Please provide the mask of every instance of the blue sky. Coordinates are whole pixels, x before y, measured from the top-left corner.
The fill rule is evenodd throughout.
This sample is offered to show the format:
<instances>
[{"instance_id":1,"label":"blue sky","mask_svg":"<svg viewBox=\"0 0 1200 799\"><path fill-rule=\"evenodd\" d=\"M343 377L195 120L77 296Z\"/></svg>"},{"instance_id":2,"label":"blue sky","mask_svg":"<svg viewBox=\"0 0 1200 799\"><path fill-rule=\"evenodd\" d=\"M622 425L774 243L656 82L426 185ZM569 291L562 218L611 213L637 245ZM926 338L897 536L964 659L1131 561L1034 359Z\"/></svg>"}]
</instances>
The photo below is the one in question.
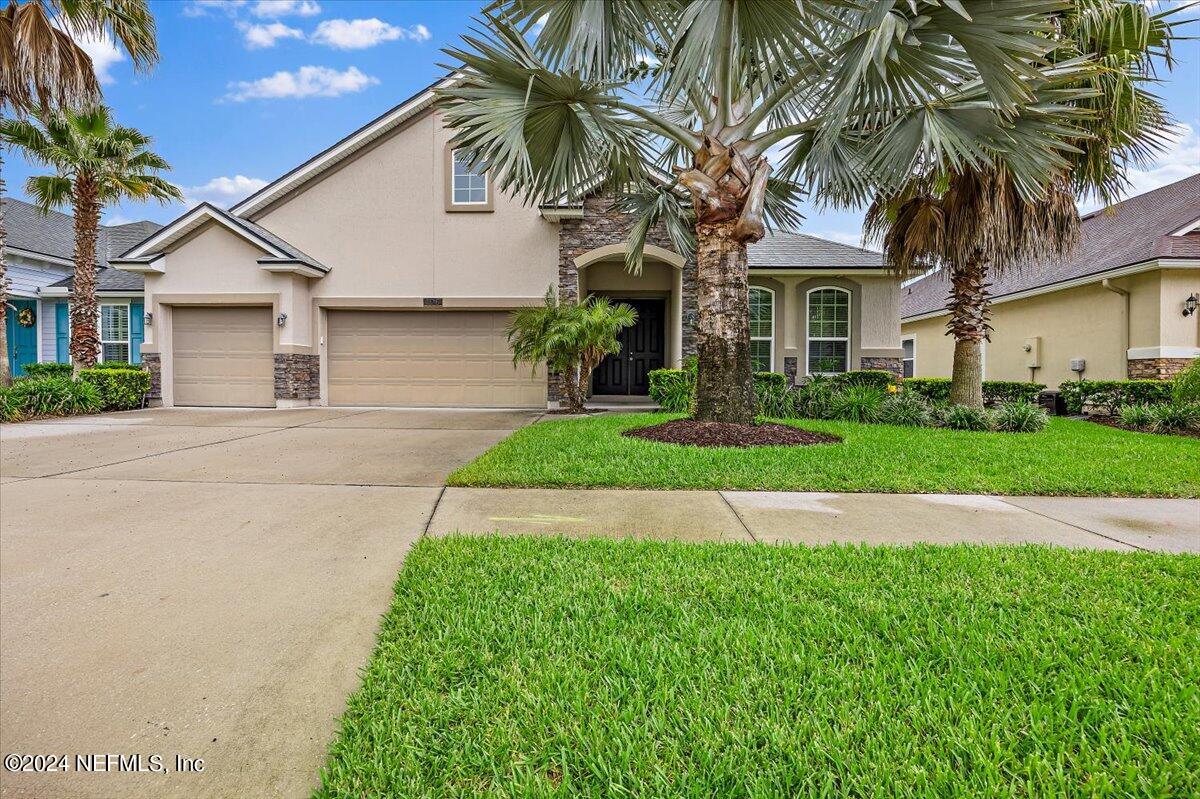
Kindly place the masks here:
<instances>
[{"instance_id":1,"label":"blue sky","mask_svg":"<svg viewBox=\"0 0 1200 799\"><path fill-rule=\"evenodd\" d=\"M171 180L184 188L191 201L208 200L226 206L284 173L438 78L442 47L455 43L481 5L479 1L289 0L151 0L158 25L162 63L149 75L141 75L107 42L89 43L109 103L120 121L154 136L156 149L172 164ZM1176 142L1155 167L1133 175L1135 191L1146 191L1200 170L1200 42L1188 41L1179 48L1180 63L1160 90L1181 126ZM858 244L861 213L806 209L805 232ZM183 211L185 206L129 205L107 211L106 223L149 218L165 223ZM10 192L21 197L26 176L40 172L13 153L6 158L5 176Z\"/></svg>"}]
</instances>

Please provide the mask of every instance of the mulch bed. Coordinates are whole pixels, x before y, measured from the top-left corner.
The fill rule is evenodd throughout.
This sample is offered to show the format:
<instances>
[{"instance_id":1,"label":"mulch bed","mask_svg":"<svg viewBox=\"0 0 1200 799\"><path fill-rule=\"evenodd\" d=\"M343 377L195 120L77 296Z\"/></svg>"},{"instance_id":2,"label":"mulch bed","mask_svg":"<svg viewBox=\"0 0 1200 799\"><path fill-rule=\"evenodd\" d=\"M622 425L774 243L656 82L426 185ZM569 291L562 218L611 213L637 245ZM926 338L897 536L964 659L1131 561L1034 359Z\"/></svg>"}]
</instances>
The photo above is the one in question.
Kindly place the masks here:
<instances>
[{"instance_id":1,"label":"mulch bed","mask_svg":"<svg viewBox=\"0 0 1200 799\"><path fill-rule=\"evenodd\" d=\"M787 425L772 423L749 425L714 422L701 422L688 419L680 419L652 426L627 430L621 435L664 443L704 447L804 446L822 444L839 443L841 438L834 435L804 430Z\"/></svg>"},{"instance_id":2,"label":"mulch bed","mask_svg":"<svg viewBox=\"0 0 1200 799\"><path fill-rule=\"evenodd\" d=\"M1166 433L1158 433L1148 430L1140 430L1124 427L1117 417L1093 415L1086 417L1089 421L1106 426L1129 431L1147 433L1154 435L1163 435L1195 438L1200 439L1200 431L1183 430Z\"/></svg>"}]
</instances>

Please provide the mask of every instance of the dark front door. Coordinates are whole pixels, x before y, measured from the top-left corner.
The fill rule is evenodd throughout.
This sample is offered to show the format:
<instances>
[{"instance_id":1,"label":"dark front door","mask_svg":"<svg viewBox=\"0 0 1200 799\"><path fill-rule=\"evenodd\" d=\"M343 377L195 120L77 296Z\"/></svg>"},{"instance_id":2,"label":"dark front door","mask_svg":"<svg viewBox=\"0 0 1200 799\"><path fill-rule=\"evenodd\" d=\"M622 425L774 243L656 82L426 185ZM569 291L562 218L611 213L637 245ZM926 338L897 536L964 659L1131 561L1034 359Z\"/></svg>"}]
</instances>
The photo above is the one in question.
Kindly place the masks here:
<instances>
[{"instance_id":1,"label":"dark front door","mask_svg":"<svg viewBox=\"0 0 1200 799\"><path fill-rule=\"evenodd\" d=\"M638 314L637 324L623 330L619 336L621 350L618 354L606 356L593 374L593 395L646 395L648 391L648 372L664 367L665 355L665 299L614 299L631 306Z\"/></svg>"}]
</instances>

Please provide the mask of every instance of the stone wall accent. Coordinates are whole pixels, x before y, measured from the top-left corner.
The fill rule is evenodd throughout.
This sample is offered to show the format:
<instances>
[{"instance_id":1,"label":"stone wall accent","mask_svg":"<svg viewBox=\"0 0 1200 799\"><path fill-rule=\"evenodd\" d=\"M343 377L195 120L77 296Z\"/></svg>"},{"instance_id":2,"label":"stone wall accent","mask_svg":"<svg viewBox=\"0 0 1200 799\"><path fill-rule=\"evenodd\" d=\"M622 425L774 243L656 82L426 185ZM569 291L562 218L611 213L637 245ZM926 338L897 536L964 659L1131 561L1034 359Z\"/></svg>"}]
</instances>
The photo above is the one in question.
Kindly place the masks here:
<instances>
[{"instance_id":1,"label":"stone wall accent","mask_svg":"<svg viewBox=\"0 0 1200 799\"><path fill-rule=\"evenodd\" d=\"M579 256L598 247L625 243L634 220L632 216L613 208L611 196L595 195L584 200L583 218L562 220L560 224L558 282L560 301L579 301L579 282L574 260ZM698 321L698 309L696 287L697 266L693 255L685 264L682 276L682 358L696 355L696 332ZM646 243L674 251L673 247L664 225L659 223L647 234Z\"/></svg>"},{"instance_id":2,"label":"stone wall accent","mask_svg":"<svg viewBox=\"0 0 1200 799\"><path fill-rule=\"evenodd\" d=\"M890 371L898 377L903 377L903 362L901 358L897 357L862 357L860 360L860 369L867 370L879 370Z\"/></svg>"},{"instance_id":3,"label":"stone wall accent","mask_svg":"<svg viewBox=\"0 0 1200 799\"><path fill-rule=\"evenodd\" d=\"M798 358L794 356L785 356L784 361L784 373L786 377L788 385L793 386L797 384L798 368Z\"/></svg>"},{"instance_id":4,"label":"stone wall accent","mask_svg":"<svg viewBox=\"0 0 1200 799\"><path fill-rule=\"evenodd\" d=\"M161 388L161 362L159 353L142 353L142 363L145 369L150 372L151 380L151 384L147 396L150 399L161 399L162 395Z\"/></svg>"},{"instance_id":5,"label":"stone wall accent","mask_svg":"<svg viewBox=\"0 0 1200 799\"><path fill-rule=\"evenodd\" d=\"M274 353L274 391L276 399L286 399L299 400L319 398L320 386L319 382L320 376L319 356L314 354L296 354Z\"/></svg>"},{"instance_id":6,"label":"stone wall accent","mask_svg":"<svg viewBox=\"0 0 1200 799\"><path fill-rule=\"evenodd\" d=\"M1148 358L1146 359L1130 359L1127 363L1127 374L1129 379L1140 379L1167 380L1172 378L1192 363L1192 358Z\"/></svg>"}]
</instances>

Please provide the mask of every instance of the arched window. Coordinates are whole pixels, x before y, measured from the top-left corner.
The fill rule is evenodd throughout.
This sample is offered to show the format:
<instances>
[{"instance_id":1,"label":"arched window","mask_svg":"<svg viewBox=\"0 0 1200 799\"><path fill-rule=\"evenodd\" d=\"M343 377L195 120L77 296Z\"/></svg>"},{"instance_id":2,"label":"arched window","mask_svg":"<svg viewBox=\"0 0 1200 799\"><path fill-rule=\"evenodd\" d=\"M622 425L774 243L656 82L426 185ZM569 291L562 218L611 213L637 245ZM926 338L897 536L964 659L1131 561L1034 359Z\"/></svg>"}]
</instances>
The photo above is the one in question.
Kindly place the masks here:
<instances>
[{"instance_id":1,"label":"arched window","mask_svg":"<svg viewBox=\"0 0 1200 799\"><path fill-rule=\"evenodd\" d=\"M810 290L807 294L807 347L806 374L836 374L848 371L850 355L850 291L834 287L822 287Z\"/></svg>"},{"instance_id":2,"label":"arched window","mask_svg":"<svg viewBox=\"0 0 1200 799\"><path fill-rule=\"evenodd\" d=\"M770 289L753 285L749 290L749 299L750 353L753 371L758 372L773 371L774 363L773 353L775 330L775 313L774 292Z\"/></svg>"}]
</instances>

